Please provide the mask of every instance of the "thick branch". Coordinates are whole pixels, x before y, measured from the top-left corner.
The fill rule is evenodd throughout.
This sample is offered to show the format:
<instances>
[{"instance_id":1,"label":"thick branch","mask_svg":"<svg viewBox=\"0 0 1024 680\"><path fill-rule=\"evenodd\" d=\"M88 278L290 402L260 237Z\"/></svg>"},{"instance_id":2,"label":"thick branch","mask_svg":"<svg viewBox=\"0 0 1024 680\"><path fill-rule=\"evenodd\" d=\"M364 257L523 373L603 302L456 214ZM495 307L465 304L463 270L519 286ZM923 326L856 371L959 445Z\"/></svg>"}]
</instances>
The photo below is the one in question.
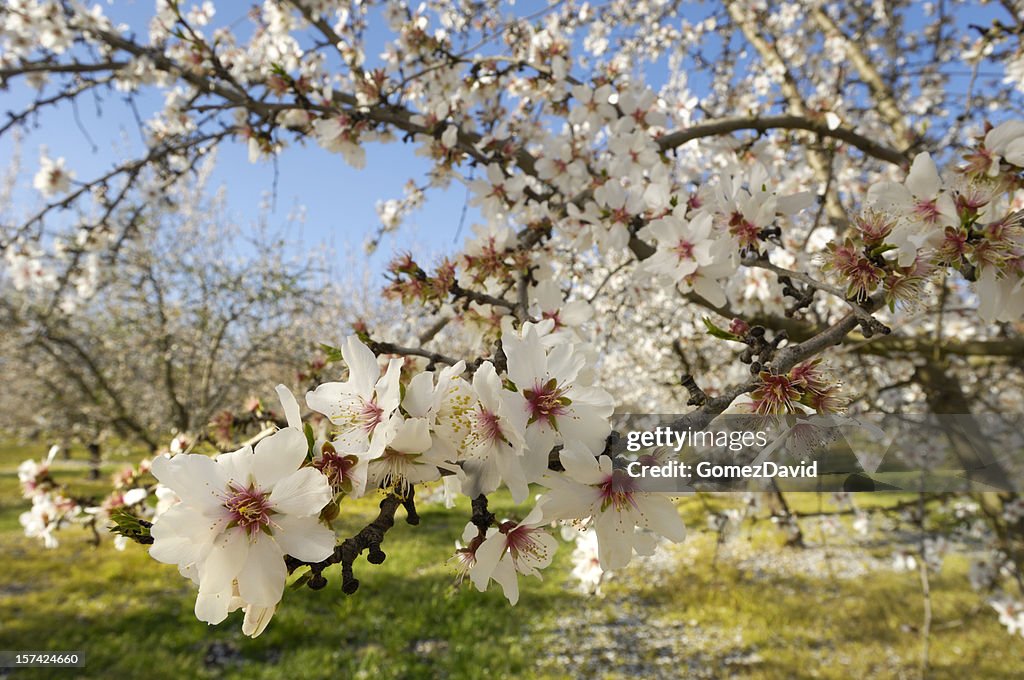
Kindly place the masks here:
<instances>
[{"instance_id":1,"label":"thick branch","mask_svg":"<svg viewBox=\"0 0 1024 680\"><path fill-rule=\"evenodd\" d=\"M905 153L880 143L842 126L832 129L823 121L814 119L801 115L779 115L775 116L751 116L722 118L692 125L685 129L666 134L658 139L658 144L663 151L678 147L692 140L721 135L743 130L749 130L763 133L773 129L803 130L815 133L820 136L833 138L844 142L875 158L904 167L908 164L909 160Z\"/></svg>"}]
</instances>

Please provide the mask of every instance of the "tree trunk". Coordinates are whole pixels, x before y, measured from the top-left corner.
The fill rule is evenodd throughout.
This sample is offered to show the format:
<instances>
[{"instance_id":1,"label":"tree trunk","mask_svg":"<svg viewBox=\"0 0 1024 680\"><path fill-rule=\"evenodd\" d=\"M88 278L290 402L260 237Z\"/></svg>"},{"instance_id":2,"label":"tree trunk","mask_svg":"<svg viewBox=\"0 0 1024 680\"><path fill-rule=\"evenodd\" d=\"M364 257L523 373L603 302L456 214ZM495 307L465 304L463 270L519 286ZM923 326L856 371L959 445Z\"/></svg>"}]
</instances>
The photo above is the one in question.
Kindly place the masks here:
<instances>
[{"instance_id":1,"label":"tree trunk","mask_svg":"<svg viewBox=\"0 0 1024 680\"><path fill-rule=\"evenodd\" d=\"M86 446L89 454L90 470L89 478L92 480L97 480L100 478L101 466L101 454L100 443L93 441Z\"/></svg>"}]
</instances>

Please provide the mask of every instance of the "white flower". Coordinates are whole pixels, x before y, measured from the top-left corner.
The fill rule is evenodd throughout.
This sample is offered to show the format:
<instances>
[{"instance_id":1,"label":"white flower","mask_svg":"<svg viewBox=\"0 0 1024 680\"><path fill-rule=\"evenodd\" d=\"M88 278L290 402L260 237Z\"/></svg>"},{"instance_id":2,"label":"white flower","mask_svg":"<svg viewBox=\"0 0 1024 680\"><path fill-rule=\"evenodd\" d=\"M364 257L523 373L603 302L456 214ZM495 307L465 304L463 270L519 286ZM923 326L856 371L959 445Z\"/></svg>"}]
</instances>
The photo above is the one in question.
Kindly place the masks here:
<instances>
[{"instance_id":1,"label":"white flower","mask_svg":"<svg viewBox=\"0 0 1024 680\"><path fill-rule=\"evenodd\" d=\"M428 421L424 418L413 418L403 419L399 417L394 436L380 456L370 460L368 464L368 484L375 488L379 487L396 490L400 495L405 496L413 485L436 480L441 477L439 467L455 473L461 472L456 466L447 464L434 448Z\"/></svg>"},{"instance_id":2,"label":"white flower","mask_svg":"<svg viewBox=\"0 0 1024 680\"><path fill-rule=\"evenodd\" d=\"M53 533L56 529L63 514L56 499L48 493L41 493L32 497L32 506L30 510L23 513L19 516L19 521L23 528L26 536L30 538L38 538L42 540L46 548L51 549L58 547L59 543Z\"/></svg>"},{"instance_id":3,"label":"white flower","mask_svg":"<svg viewBox=\"0 0 1024 680\"><path fill-rule=\"evenodd\" d=\"M448 562L454 563L456 571L456 584L460 585L476 565L476 551L482 542L478 537L478 529L472 522L468 522L464 528L461 540L456 540L456 553Z\"/></svg>"},{"instance_id":4,"label":"white flower","mask_svg":"<svg viewBox=\"0 0 1024 680\"><path fill-rule=\"evenodd\" d=\"M1019 167L1024 167L1024 121L1018 120L1009 120L995 127L986 134L983 147L993 154L992 161L989 171L989 175L994 176L998 175L1000 157L1004 159L1009 163Z\"/></svg>"},{"instance_id":5,"label":"white flower","mask_svg":"<svg viewBox=\"0 0 1024 680\"><path fill-rule=\"evenodd\" d=\"M532 293L540 312L539 316L544 319L549 319L553 321L555 331L565 327L576 328L587 322L593 316L594 308L584 300L565 301L562 292L554 281L549 280L541 282L533 288Z\"/></svg>"},{"instance_id":6,"label":"white flower","mask_svg":"<svg viewBox=\"0 0 1024 680\"><path fill-rule=\"evenodd\" d=\"M560 452L560 459L565 470L564 474L547 478L545 482L551 490L541 498L546 520L569 519L588 520L597 534L600 567L607 570L621 568L630 562L635 548L642 552L648 552L650 545L635 528L640 527L678 543L685 538L685 527L675 507L665 496L639 491L635 480L623 469L613 469L611 460L606 454L597 458L590 453L567 446Z\"/></svg>"},{"instance_id":7,"label":"white flower","mask_svg":"<svg viewBox=\"0 0 1024 680\"><path fill-rule=\"evenodd\" d=\"M774 223L777 213L788 215L800 211L813 203L814 195L810 192L801 192L785 196L779 196L769 188L768 170L760 163L756 163L748 171L724 176L715 191L715 208L723 215L729 232L740 247L759 248L761 231Z\"/></svg>"},{"instance_id":8,"label":"white flower","mask_svg":"<svg viewBox=\"0 0 1024 680\"><path fill-rule=\"evenodd\" d=\"M645 269L654 273L667 275L674 283L682 280L695 272L701 267L707 266L713 263L711 252L713 241L711 236L712 218L710 214L702 213L688 223L680 214L670 214L649 224L646 230L655 238L657 245L657 252L642 263ZM685 205L681 211L685 212Z\"/></svg>"},{"instance_id":9,"label":"white flower","mask_svg":"<svg viewBox=\"0 0 1024 680\"><path fill-rule=\"evenodd\" d=\"M149 496L146 488L136 487L126 491L122 497L122 502L124 506L131 506L142 502Z\"/></svg>"},{"instance_id":10,"label":"white flower","mask_svg":"<svg viewBox=\"0 0 1024 680\"><path fill-rule=\"evenodd\" d=\"M47 476L49 472L49 467L60 449L58 445L52 445L45 459L38 462L32 459L25 460L19 466L17 472L24 498L31 498L38 494L37 489L39 485Z\"/></svg>"},{"instance_id":11,"label":"white flower","mask_svg":"<svg viewBox=\"0 0 1024 680\"><path fill-rule=\"evenodd\" d=\"M447 149L454 149L458 142L458 128L453 125L448 125L443 133L442 132L441 141L442 145Z\"/></svg>"},{"instance_id":12,"label":"white flower","mask_svg":"<svg viewBox=\"0 0 1024 680\"><path fill-rule=\"evenodd\" d=\"M525 501L529 491L523 467L524 432L526 428L527 414L521 394L504 389L493 365L484 361L473 376L473 388L477 397L468 425L468 430L460 448L466 479L462 485L462 492L471 497L496 490L503 481L509 489L516 504Z\"/></svg>"},{"instance_id":13,"label":"white flower","mask_svg":"<svg viewBox=\"0 0 1024 680\"><path fill-rule=\"evenodd\" d=\"M43 155L40 159L40 168L34 178L33 186L44 195L48 197L67 192L70 188L70 183L74 176L73 172L67 170L65 166L65 159L61 157L55 160Z\"/></svg>"},{"instance_id":14,"label":"white flower","mask_svg":"<svg viewBox=\"0 0 1024 680\"><path fill-rule=\"evenodd\" d=\"M370 350L354 336L348 336L342 347L342 356L349 370L348 380L344 382L328 382L307 393L306 402L311 409L327 416L339 429L337 440L345 452L366 451L371 458L379 457L393 434L395 424L391 422L399 405L401 359L392 359L382 376L376 358Z\"/></svg>"},{"instance_id":15,"label":"white flower","mask_svg":"<svg viewBox=\"0 0 1024 680\"><path fill-rule=\"evenodd\" d=\"M194 577L200 585L195 610L198 619L214 624L223 621L231 609L234 592L248 605L272 610L281 599L287 574L284 559L286 554L308 562L322 561L334 552L335 533L320 523L317 514L333 498L327 478L313 467L304 467L308 445L300 429L290 426L260 441L254 450L251 446L213 458L195 454L158 457L153 463L152 474L182 500L168 508L154 523L151 531L154 541L149 554L159 561L178 565L181 573Z\"/></svg>"},{"instance_id":16,"label":"white flower","mask_svg":"<svg viewBox=\"0 0 1024 680\"><path fill-rule=\"evenodd\" d=\"M579 103L570 111L569 121L575 125L585 125L595 130L617 117L616 109L609 101L612 91L611 85L602 85L596 88L583 84L573 86L572 96Z\"/></svg>"},{"instance_id":17,"label":"white flower","mask_svg":"<svg viewBox=\"0 0 1024 680\"><path fill-rule=\"evenodd\" d=\"M469 181L468 186L473 195L470 205L481 206L481 211L488 219L497 221L514 210L526 187L526 180L522 174L514 174L507 176L500 165L492 163L485 168L486 177Z\"/></svg>"},{"instance_id":18,"label":"white flower","mask_svg":"<svg viewBox=\"0 0 1024 680\"><path fill-rule=\"evenodd\" d=\"M169 452L173 455L186 451L190 444L188 437L183 433L181 433L172 438L168 448Z\"/></svg>"},{"instance_id":19,"label":"white flower","mask_svg":"<svg viewBox=\"0 0 1024 680\"><path fill-rule=\"evenodd\" d=\"M474 584L481 591L485 590L489 581L493 579L500 584L506 597L513 606L517 603L519 596L517 573L540 577L539 570L547 567L551 563L558 541L542 528L545 522L539 503L520 523L506 521L488 531L487 537L475 552L475 564L469 573Z\"/></svg>"},{"instance_id":20,"label":"white flower","mask_svg":"<svg viewBox=\"0 0 1024 680\"><path fill-rule=\"evenodd\" d=\"M990 604L997 613L999 617L999 623L1006 627L1009 634L1014 635L1019 634L1024 638L1024 603L1011 600L1007 598L1001 598L990 601Z\"/></svg>"},{"instance_id":21,"label":"white flower","mask_svg":"<svg viewBox=\"0 0 1024 680\"><path fill-rule=\"evenodd\" d=\"M364 147L360 143L361 135L356 125L345 115L328 118L317 119L313 121L314 135L319 145L329 151L343 154L344 159L353 167L359 169L364 168L366 155Z\"/></svg>"},{"instance_id":22,"label":"white flower","mask_svg":"<svg viewBox=\"0 0 1024 680\"><path fill-rule=\"evenodd\" d=\"M555 444L578 445L595 453L602 450L610 428L608 420L615 408L611 396L601 388L577 384L586 359L570 343L562 343L547 351L535 325L528 322L523 325L521 334L503 333L502 344L508 365L508 376L524 399L521 405L527 416L526 436L527 454L524 461L527 479L534 482L547 469L548 453Z\"/></svg>"},{"instance_id":23,"label":"white flower","mask_svg":"<svg viewBox=\"0 0 1024 680\"><path fill-rule=\"evenodd\" d=\"M916 156L904 184L885 182L876 183L869 188L866 201L869 206L893 212L900 220L887 240L899 247L898 262L899 266L908 266L914 263L920 249L936 247L943 239L945 226L958 226L959 220L954 200L948 192L943 191L943 185L936 166L928 153L922 152Z\"/></svg>"},{"instance_id":24,"label":"white flower","mask_svg":"<svg viewBox=\"0 0 1024 680\"><path fill-rule=\"evenodd\" d=\"M459 361L455 365L446 367L438 372L425 371L413 377L406 388L402 403L402 407L406 413L414 418L421 418L427 421L433 435L433 444L439 456L452 461L458 457L461 443L468 429L476 399L469 383L460 376L465 370L465 362Z\"/></svg>"},{"instance_id":25,"label":"white flower","mask_svg":"<svg viewBox=\"0 0 1024 680\"><path fill-rule=\"evenodd\" d=\"M598 536L594 531L579 532L575 540L575 547L571 556L573 568L570 574L580 582L580 589L585 593L592 594L597 592L601 583L610 572L605 571L600 565Z\"/></svg>"},{"instance_id":26,"label":"white flower","mask_svg":"<svg viewBox=\"0 0 1024 680\"><path fill-rule=\"evenodd\" d=\"M586 181L587 173L586 165L580 160L576 158L571 144L563 142L557 142L545 147L536 163L537 177L555 185L561 191L567 194L582 185Z\"/></svg>"},{"instance_id":27,"label":"white flower","mask_svg":"<svg viewBox=\"0 0 1024 680\"><path fill-rule=\"evenodd\" d=\"M587 203L589 210L580 217L593 225L593 234L602 250L612 251L625 249L629 242L629 228L635 217L643 212L645 208L642 192L622 185L619 181L611 180L594 189L594 199L603 211L589 209L591 204Z\"/></svg>"},{"instance_id":28,"label":"white flower","mask_svg":"<svg viewBox=\"0 0 1024 680\"><path fill-rule=\"evenodd\" d=\"M993 266L987 266L982 269L975 286L979 302L978 313L979 317L987 322L998 321L1014 322L1024 316L1024 279L1012 275L1002 274Z\"/></svg>"},{"instance_id":29,"label":"white flower","mask_svg":"<svg viewBox=\"0 0 1024 680\"><path fill-rule=\"evenodd\" d=\"M153 519L159 518L162 515L169 509L181 501L174 491L167 487L158 483L154 489L153 494L157 499L157 503L154 509Z\"/></svg>"}]
</instances>

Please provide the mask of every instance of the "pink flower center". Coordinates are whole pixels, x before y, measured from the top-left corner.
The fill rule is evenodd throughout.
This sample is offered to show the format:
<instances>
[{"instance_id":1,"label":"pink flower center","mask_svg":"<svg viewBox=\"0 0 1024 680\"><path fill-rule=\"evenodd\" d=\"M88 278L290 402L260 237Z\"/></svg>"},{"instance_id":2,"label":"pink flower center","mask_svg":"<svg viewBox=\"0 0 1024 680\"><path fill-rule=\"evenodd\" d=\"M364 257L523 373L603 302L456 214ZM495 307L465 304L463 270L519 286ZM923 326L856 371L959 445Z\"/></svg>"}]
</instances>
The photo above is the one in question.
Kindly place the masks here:
<instances>
[{"instance_id":1,"label":"pink flower center","mask_svg":"<svg viewBox=\"0 0 1024 680\"><path fill-rule=\"evenodd\" d=\"M637 508L634 496L636 489L636 482L625 470L615 469L600 486L601 509L604 510L611 506L618 512L629 506Z\"/></svg>"},{"instance_id":2,"label":"pink flower center","mask_svg":"<svg viewBox=\"0 0 1024 680\"><path fill-rule=\"evenodd\" d=\"M320 459L313 462L313 467L320 470L328 479L332 487L338 488L342 486L350 477L349 473L356 464L357 460L354 456L342 456L335 452L324 451Z\"/></svg>"},{"instance_id":3,"label":"pink flower center","mask_svg":"<svg viewBox=\"0 0 1024 680\"><path fill-rule=\"evenodd\" d=\"M535 538L532 534L544 531L536 528L520 525L515 525L511 522L504 522L499 529L506 534L506 546L513 560L517 561L524 558L530 558L540 561L547 557L547 548Z\"/></svg>"},{"instance_id":4,"label":"pink flower center","mask_svg":"<svg viewBox=\"0 0 1024 680\"><path fill-rule=\"evenodd\" d=\"M383 409L377 405L374 401L364 401L362 409L357 417L358 421L361 425L362 429L370 434L374 429L382 420Z\"/></svg>"},{"instance_id":5,"label":"pink flower center","mask_svg":"<svg viewBox=\"0 0 1024 680\"><path fill-rule=\"evenodd\" d=\"M556 309L556 311L548 311L542 312L542 318L547 319L553 320L555 325L554 328L557 329L562 328L564 324L561 322L559 313Z\"/></svg>"},{"instance_id":6,"label":"pink flower center","mask_svg":"<svg viewBox=\"0 0 1024 680\"><path fill-rule=\"evenodd\" d=\"M685 240L680 240L674 250L677 255L679 260L693 259L694 244Z\"/></svg>"},{"instance_id":7,"label":"pink flower center","mask_svg":"<svg viewBox=\"0 0 1024 680\"><path fill-rule=\"evenodd\" d=\"M224 506L228 511L231 518L231 525L240 527L252 537L258 532L269 526L271 522L270 517L274 512L268 498L269 494L252 486L244 489L237 487L230 487L232 494L225 500Z\"/></svg>"},{"instance_id":8,"label":"pink flower center","mask_svg":"<svg viewBox=\"0 0 1024 680\"><path fill-rule=\"evenodd\" d=\"M557 417L565 415L567 411L566 406L572 402L565 396L567 389L558 385L556 379L552 378L545 385L536 384L533 390L524 390L524 395L527 401L531 416L529 422L530 423L544 419L553 427L555 427Z\"/></svg>"},{"instance_id":9,"label":"pink flower center","mask_svg":"<svg viewBox=\"0 0 1024 680\"><path fill-rule=\"evenodd\" d=\"M760 228L748 220L740 212L735 212L731 217L729 223L729 232L738 239L742 247L754 246L758 244L760 233Z\"/></svg>"},{"instance_id":10,"label":"pink flower center","mask_svg":"<svg viewBox=\"0 0 1024 680\"><path fill-rule=\"evenodd\" d=\"M760 376L762 385L751 393L755 412L762 415L783 413L792 411L794 402L800 398L800 392L793 385L788 375L778 375L762 372Z\"/></svg>"},{"instance_id":11,"label":"pink flower center","mask_svg":"<svg viewBox=\"0 0 1024 680\"><path fill-rule=\"evenodd\" d=\"M502 432L498 416L480 406L476 414L476 421L477 429L485 439L491 442L496 443L504 440L504 436Z\"/></svg>"},{"instance_id":12,"label":"pink flower center","mask_svg":"<svg viewBox=\"0 0 1024 680\"><path fill-rule=\"evenodd\" d=\"M923 221L930 222L936 222L940 214L940 211L935 200L919 200L915 206L914 211Z\"/></svg>"}]
</instances>

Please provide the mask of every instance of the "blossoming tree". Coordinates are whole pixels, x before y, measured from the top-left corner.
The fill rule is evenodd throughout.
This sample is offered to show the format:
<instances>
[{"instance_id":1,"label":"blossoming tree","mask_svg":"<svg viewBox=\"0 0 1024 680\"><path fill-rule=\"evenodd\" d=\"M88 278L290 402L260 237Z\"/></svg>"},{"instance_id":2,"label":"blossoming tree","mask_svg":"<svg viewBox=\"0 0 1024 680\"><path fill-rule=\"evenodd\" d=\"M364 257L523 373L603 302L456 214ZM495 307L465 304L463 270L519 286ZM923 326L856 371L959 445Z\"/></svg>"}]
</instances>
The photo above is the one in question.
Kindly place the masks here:
<instances>
[{"instance_id":1,"label":"blossoming tree","mask_svg":"<svg viewBox=\"0 0 1024 680\"><path fill-rule=\"evenodd\" d=\"M234 419L225 409L236 409L245 398L257 394L270 375L304 370L313 341L294 335L292 327L338 320L321 305L315 317L308 312L326 285L315 260L293 261L283 249L281 237L258 225L243 230L228 214L223 193L201 199L212 165L212 155L203 165L198 176L149 206L147 222L138 226L139 234L118 247L118 253L94 252L83 254L73 296L60 298L58 277L68 249L34 251L32 258L11 260L10 287L0 305L0 324L6 329L4 357L10 365L24 368L11 371L6 385L10 406L5 408L0 427L17 434L43 433L63 442L78 441L100 456L102 444L112 440L156 451L166 444L168 431L185 436L215 420L216 426L207 432L214 440L227 441ZM222 257L225 248L238 251L230 260ZM14 215L11 205L2 205L0 214Z\"/></svg>"},{"instance_id":2,"label":"blossoming tree","mask_svg":"<svg viewBox=\"0 0 1024 680\"><path fill-rule=\"evenodd\" d=\"M414 329L360 327L336 349L319 385L298 400L279 386L285 421L215 459L193 451L158 459L125 482L117 527L198 583L197 617L214 624L244 607L246 632L255 636L268 624L290 571L316 590L337 570L347 593L356 591L355 560L384 561L382 543L400 508L416 524L415 489L432 481L471 498L473 511L456 557L479 590L494 580L515 603L519 574L535 575L552 561L551 521L569 521L591 530L578 546L584 562L594 550L599 571L620 567L653 548L652 536L683 541L683 522L668 499L634 488L610 453L613 412L680 413L679 428L700 428L731 407L765 415L914 410L967 414L975 407L1020 414L1021 317L1024 312L1024 155L1022 14L1009 0L978 26L971 2L724 2L698 11L678 2L550 2L530 12L501 2L265 0L239 23L230 8L158 0L148 26L120 27L96 7L53 0L13 0L0 9L0 79L38 90L29 107L11 112L0 133L28 123L41 111L114 89L131 101L157 90L165 102L144 124L148 150L87 178L48 148L33 182L46 201L42 209L2 228L7 278L64 300L80 294L89 256L122 249L146 215L145 195L183 183L215 146L238 142L258 164L307 143L360 168L370 143L408 144L432 164L427 176L411 179L406 195L381 202L382 233L392 231L436 189L464 183L481 218L461 250L434 264L400 252L390 266L383 294L419 311ZM988 583L1009 587L997 607L1020 630L1021 513L1015 495L1002 494L976 505L996 566ZM22 477L34 507L24 522L43 537L75 507L42 465L32 463ZM328 527L341 502L380 491L380 515L355 535L337 541ZM501 486L526 507L520 520L499 521L488 509L487 496ZM58 242L65 253L52 273L37 265ZM159 507L125 492L159 490ZM54 218L67 207L83 216L72 224Z\"/></svg>"}]
</instances>

